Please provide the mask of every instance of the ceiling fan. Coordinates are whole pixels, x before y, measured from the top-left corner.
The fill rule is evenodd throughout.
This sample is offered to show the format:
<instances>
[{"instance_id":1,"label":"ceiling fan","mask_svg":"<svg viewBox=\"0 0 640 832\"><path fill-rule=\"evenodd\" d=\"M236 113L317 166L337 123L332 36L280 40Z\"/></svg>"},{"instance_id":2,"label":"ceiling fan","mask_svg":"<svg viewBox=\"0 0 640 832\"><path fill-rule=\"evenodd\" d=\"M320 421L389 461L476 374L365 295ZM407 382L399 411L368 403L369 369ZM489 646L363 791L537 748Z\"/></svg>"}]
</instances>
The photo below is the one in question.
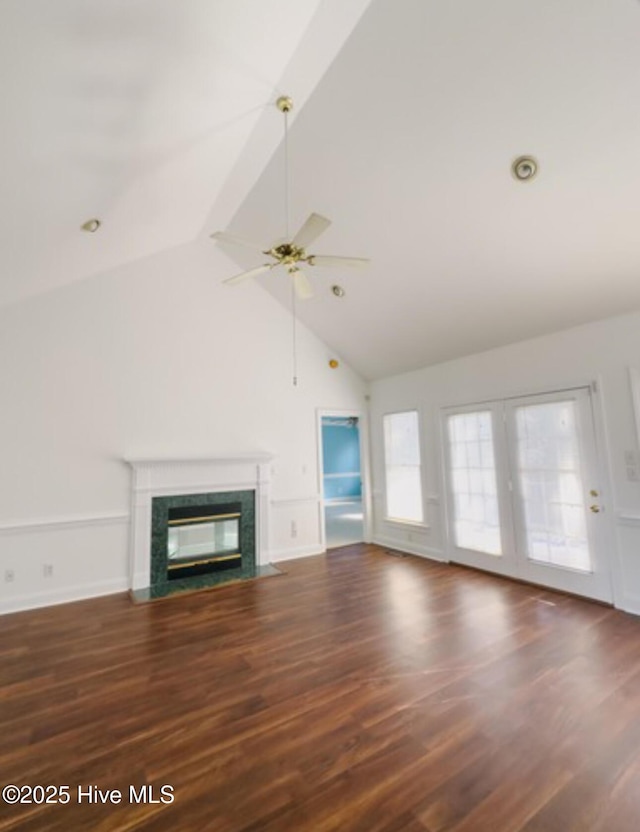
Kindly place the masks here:
<instances>
[{"instance_id":1,"label":"ceiling fan","mask_svg":"<svg viewBox=\"0 0 640 832\"><path fill-rule=\"evenodd\" d=\"M222 281L228 284L234 284L283 266L291 277L295 294L301 299L307 299L313 296L313 289L306 275L301 269L299 264L326 267L366 267L370 261L363 258L308 254L307 247L316 241L331 225L331 221L316 213L312 213L292 239L286 242L278 242L266 249L227 232L216 231L210 236L219 242L237 245L259 252L271 258L273 262L268 262ZM285 117L285 207L287 231L287 240L289 237L289 201L288 124L287 116L293 106L292 98L282 95L275 104Z\"/></svg>"},{"instance_id":2,"label":"ceiling fan","mask_svg":"<svg viewBox=\"0 0 640 832\"><path fill-rule=\"evenodd\" d=\"M216 240L243 246L271 257L273 261L223 280L228 284L234 284L248 278L257 276L280 266L284 266L291 276L295 290L299 298L306 299L313 296L313 291L309 280L298 264L306 264L310 266L333 267L342 266L359 268L368 265L369 259L361 258L307 254L306 247L314 242L331 224L330 220L316 213L312 213L291 241L277 244L265 250L258 246L225 232L216 232L210 236Z\"/></svg>"}]
</instances>

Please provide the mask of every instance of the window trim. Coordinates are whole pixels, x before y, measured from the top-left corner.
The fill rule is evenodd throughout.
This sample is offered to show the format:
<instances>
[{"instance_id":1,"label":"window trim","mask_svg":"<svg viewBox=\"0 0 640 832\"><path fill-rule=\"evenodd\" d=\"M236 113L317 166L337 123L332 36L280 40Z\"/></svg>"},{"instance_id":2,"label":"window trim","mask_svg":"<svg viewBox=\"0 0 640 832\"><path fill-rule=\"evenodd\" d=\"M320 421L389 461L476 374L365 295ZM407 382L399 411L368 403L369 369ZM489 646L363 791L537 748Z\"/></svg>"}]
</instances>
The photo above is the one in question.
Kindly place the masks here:
<instances>
[{"instance_id":1,"label":"window trim","mask_svg":"<svg viewBox=\"0 0 640 832\"><path fill-rule=\"evenodd\" d=\"M425 481L424 446L422 427L423 423L423 415L421 409L417 406L404 408L399 410L385 411L382 415L381 423L382 429L383 464L384 478L384 507L383 522L400 527L408 527L420 530L426 530L430 528L427 518L427 507ZM391 416L407 414L415 412L417 420L417 430L419 465L420 501L422 512L422 520L419 521L391 516L388 511L387 450L385 432L385 419Z\"/></svg>"}]
</instances>

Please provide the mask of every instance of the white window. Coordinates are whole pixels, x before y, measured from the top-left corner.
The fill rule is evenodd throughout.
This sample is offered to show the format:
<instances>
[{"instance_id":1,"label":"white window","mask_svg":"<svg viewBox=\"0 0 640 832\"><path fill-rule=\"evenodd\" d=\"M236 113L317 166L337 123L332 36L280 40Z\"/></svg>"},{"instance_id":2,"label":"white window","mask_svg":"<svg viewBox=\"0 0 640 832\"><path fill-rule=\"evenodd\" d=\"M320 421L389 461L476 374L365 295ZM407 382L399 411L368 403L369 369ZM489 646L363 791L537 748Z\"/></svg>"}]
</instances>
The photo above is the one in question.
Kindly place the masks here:
<instances>
[{"instance_id":1,"label":"white window","mask_svg":"<svg viewBox=\"0 0 640 832\"><path fill-rule=\"evenodd\" d=\"M386 414L383 419L384 429L386 500L386 516L390 519L405 522L423 523L423 506L418 413L414 411Z\"/></svg>"}]
</instances>

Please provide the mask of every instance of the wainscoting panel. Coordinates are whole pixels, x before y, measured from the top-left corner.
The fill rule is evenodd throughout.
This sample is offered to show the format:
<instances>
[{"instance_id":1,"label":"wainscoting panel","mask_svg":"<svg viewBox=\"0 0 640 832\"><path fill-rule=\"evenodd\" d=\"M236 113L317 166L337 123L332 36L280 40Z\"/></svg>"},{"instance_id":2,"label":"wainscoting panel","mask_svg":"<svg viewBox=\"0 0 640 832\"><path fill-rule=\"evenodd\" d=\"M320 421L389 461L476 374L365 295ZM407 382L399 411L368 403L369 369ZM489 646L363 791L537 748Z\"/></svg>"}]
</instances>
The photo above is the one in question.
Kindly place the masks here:
<instances>
[{"instance_id":1,"label":"wainscoting panel","mask_svg":"<svg viewBox=\"0 0 640 832\"><path fill-rule=\"evenodd\" d=\"M128 590L128 556L129 514L103 514L94 516L53 518L29 522L5 523L0 526L0 614L41 607Z\"/></svg>"},{"instance_id":2,"label":"wainscoting panel","mask_svg":"<svg viewBox=\"0 0 640 832\"><path fill-rule=\"evenodd\" d=\"M319 494L307 497L288 499L272 500L270 561L275 562L313 555L323 552L321 525L323 521L322 514L322 503Z\"/></svg>"},{"instance_id":3,"label":"wainscoting panel","mask_svg":"<svg viewBox=\"0 0 640 832\"><path fill-rule=\"evenodd\" d=\"M616 597L616 606L630 613L640 615L640 515L631 512L619 511L616 515L616 527L618 542L618 549L620 560L620 585L618 593L620 597Z\"/></svg>"}]
</instances>

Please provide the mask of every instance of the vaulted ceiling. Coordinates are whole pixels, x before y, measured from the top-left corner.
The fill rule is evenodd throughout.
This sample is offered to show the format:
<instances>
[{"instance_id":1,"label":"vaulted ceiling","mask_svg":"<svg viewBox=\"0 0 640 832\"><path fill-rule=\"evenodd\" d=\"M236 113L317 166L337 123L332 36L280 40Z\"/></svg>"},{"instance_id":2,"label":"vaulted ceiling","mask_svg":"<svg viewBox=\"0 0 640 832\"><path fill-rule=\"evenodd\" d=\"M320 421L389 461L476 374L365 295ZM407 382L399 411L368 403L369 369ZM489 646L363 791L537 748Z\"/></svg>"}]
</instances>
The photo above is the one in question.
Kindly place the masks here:
<instances>
[{"instance_id":1,"label":"vaulted ceiling","mask_svg":"<svg viewBox=\"0 0 640 832\"><path fill-rule=\"evenodd\" d=\"M279 93L291 93L296 105L290 132L292 225L299 225L312 210L332 218L333 226L317 241L317 252L371 257L367 271L308 269L316 297L298 305L299 316L364 377L377 378L640 307L640 4L635 0L484 0L180 0L108 0L4 0L0 10L0 85L3 97L0 303L8 303L226 228L267 246L284 234L282 117L272 104ZM539 161L539 174L532 182L518 183L509 172L513 159L530 153ZM259 282L286 305L291 299L287 273L273 271ZM227 248L230 275L264 259ZM79 224L94 215L105 223L98 235L80 234ZM329 292L335 282L346 288L343 300Z\"/></svg>"},{"instance_id":2,"label":"vaulted ceiling","mask_svg":"<svg viewBox=\"0 0 640 832\"><path fill-rule=\"evenodd\" d=\"M2 103L0 142L3 171L0 205L0 304L6 304L196 239L209 216L228 222L281 139L280 125L265 117L283 84L294 83L301 97L306 99L366 6L366 0L326 4L319 0L2 0L0 7L0 99ZM79 233L80 224L95 216L103 222L99 234ZM249 161L236 168L243 149L251 148Z\"/></svg>"}]
</instances>

